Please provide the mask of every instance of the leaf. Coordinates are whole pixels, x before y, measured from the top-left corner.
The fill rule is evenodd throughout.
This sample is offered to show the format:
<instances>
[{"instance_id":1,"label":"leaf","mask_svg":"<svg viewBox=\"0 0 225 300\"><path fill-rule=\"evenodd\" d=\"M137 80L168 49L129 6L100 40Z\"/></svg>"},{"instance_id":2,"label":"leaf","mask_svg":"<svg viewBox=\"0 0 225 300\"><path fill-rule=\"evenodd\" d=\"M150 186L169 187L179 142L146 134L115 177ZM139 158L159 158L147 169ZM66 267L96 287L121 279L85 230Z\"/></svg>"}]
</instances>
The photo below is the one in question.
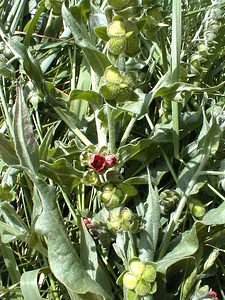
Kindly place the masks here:
<instances>
[{"instance_id":1,"label":"leaf","mask_svg":"<svg viewBox=\"0 0 225 300\"><path fill-rule=\"evenodd\" d=\"M16 151L19 157L20 162L22 167L26 168L35 175L39 167L39 154L38 145L34 138L34 134L31 121L29 115L28 109L25 103L25 94L24 87L21 88L18 88L18 96L15 107L15 112L16 118L14 118L14 125L15 139Z\"/></svg>"},{"instance_id":2,"label":"leaf","mask_svg":"<svg viewBox=\"0 0 225 300\"><path fill-rule=\"evenodd\" d=\"M15 151L12 143L7 139L5 137L1 132L0 134L0 154L4 162L9 166L18 166L20 163L17 155Z\"/></svg>"},{"instance_id":3,"label":"leaf","mask_svg":"<svg viewBox=\"0 0 225 300\"><path fill-rule=\"evenodd\" d=\"M48 155L48 151L50 147L54 133L56 129L59 124L58 122L56 125L52 125L47 131L46 134L43 139L39 148L40 158L40 160L47 160Z\"/></svg>"},{"instance_id":4,"label":"leaf","mask_svg":"<svg viewBox=\"0 0 225 300\"><path fill-rule=\"evenodd\" d=\"M78 20L76 20L66 7L64 3L63 2L62 9L62 16L65 22L65 23L69 28L70 29L75 41L78 46L82 48L85 56L90 65L99 77L103 76L106 67L110 65L110 63L108 59L102 52L98 51L95 47L90 41L90 37L87 37L87 33L82 30Z\"/></svg>"},{"instance_id":5,"label":"leaf","mask_svg":"<svg viewBox=\"0 0 225 300\"><path fill-rule=\"evenodd\" d=\"M194 253L198 250L199 244L196 231L196 227L197 226L193 225L192 229L181 234L181 240L177 246L165 256L164 257L163 259L156 262L157 267L157 271L162 273L165 274L168 268L175 263L181 260L190 258Z\"/></svg>"},{"instance_id":6,"label":"leaf","mask_svg":"<svg viewBox=\"0 0 225 300\"><path fill-rule=\"evenodd\" d=\"M224 224L225 216L225 203L223 202L219 207L212 209L211 209L206 213L201 221L201 223L205 224L206 225L217 225Z\"/></svg>"},{"instance_id":7,"label":"leaf","mask_svg":"<svg viewBox=\"0 0 225 300\"><path fill-rule=\"evenodd\" d=\"M153 260L154 258L154 254L156 249L158 238L158 234L160 226L160 212L158 194L155 188L155 190L154 190L151 183L151 179L150 174L148 174L149 192L145 203L147 204L147 208L143 217L143 224L144 228L140 233L139 258L144 261Z\"/></svg>"},{"instance_id":8,"label":"leaf","mask_svg":"<svg viewBox=\"0 0 225 300\"><path fill-rule=\"evenodd\" d=\"M29 299L36 300L42 300L45 298L42 298L39 292L38 285L37 286L38 275L40 271L40 269L35 269L37 270L28 271L22 274L20 281L20 285L23 297L24 297L24 300L31 300Z\"/></svg>"},{"instance_id":9,"label":"leaf","mask_svg":"<svg viewBox=\"0 0 225 300\"><path fill-rule=\"evenodd\" d=\"M88 91L80 90L76 89L76 90L71 91L70 95L69 102L76 100L83 100L87 101L92 105L94 109L97 109L101 107L103 103L101 96L96 92L94 91Z\"/></svg>"},{"instance_id":10,"label":"leaf","mask_svg":"<svg viewBox=\"0 0 225 300\"><path fill-rule=\"evenodd\" d=\"M94 241L83 222L81 222L80 229L81 238L80 245L80 256L82 264L87 272L91 277L94 280L100 284L104 289L110 293L111 291L111 287L107 274L102 268L99 263L97 251L95 242Z\"/></svg>"},{"instance_id":11,"label":"leaf","mask_svg":"<svg viewBox=\"0 0 225 300\"><path fill-rule=\"evenodd\" d=\"M11 202L9 201L13 201L16 197L16 193L13 190L12 186L6 184L5 186L4 184L4 188L1 184L0 187L0 200L1 202L6 201Z\"/></svg>"},{"instance_id":12,"label":"leaf","mask_svg":"<svg viewBox=\"0 0 225 300\"><path fill-rule=\"evenodd\" d=\"M72 189L76 186L80 184L82 176L83 176L83 172L79 171L72 167L70 163L64 158L61 158L57 160L52 164L42 161L41 160L41 165L38 171L42 174L50 178L55 182L59 184L63 190L67 193L71 193Z\"/></svg>"},{"instance_id":13,"label":"leaf","mask_svg":"<svg viewBox=\"0 0 225 300\"><path fill-rule=\"evenodd\" d=\"M94 29L95 34L99 37L98 38L102 39L104 41L108 41L109 39L109 37L107 33L107 26L96 26Z\"/></svg>"},{"instance_id":14,"label":"leaf","mask_svg":"<svg viewBox=\"0 0 225 300\"><path fill-rule=\"evenodd\" d=\"M50 267L55 276L68 290L70 294L85 294L89 292L108 300L111 299L98 283L92 280L82 266L79 258L71 242L68 237L64 224L56 203L56 191L54 187L48 185L42 180L34 178L34 182L38 190L42 202L43 210L41 215L38 219L36 225L36 230L48 238L48 255ZM71 299L76 299L75 297Z\"/></svg>"}]
</instances>

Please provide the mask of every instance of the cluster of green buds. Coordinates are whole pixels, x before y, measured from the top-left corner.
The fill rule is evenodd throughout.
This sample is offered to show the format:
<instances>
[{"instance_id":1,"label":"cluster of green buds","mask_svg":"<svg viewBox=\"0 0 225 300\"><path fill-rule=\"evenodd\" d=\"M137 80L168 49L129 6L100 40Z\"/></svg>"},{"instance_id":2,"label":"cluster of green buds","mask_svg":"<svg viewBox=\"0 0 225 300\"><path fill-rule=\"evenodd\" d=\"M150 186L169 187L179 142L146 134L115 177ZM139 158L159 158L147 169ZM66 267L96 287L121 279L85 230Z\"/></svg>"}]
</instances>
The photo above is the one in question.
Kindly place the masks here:
<instances>
[{"instance_id":1,"label":"cluster of green buds","mask_svg":"<svg viewBox=\"0 0 225 300\"><path fill-rule=\"evenodd\" d=\"M103 84L100 89L100 92L105 99L110 100L108 101L114 100L119 103L122 102L130 100L133 96L134 91L133 93L132 89L133 89L135 84L136 74L135 72L123 72L119 71L116 67L112 66L108 66L110 67L107 67L104 73L102 80Z\"/></svg>"},{"instance_id":2,"label":"cluster of green buds","mask_svg":"<svg viewBox=\"0 0 225 300\"><path fill-rule=\"evenodd\" d=\"M162 215L167 215L171 213L176 209L177 205L179 202L179 194L178 192L174 190L170 190L166 189L167 190L162 191L159 196L160 204L160 208Z\"/></svg>"},{"instance_id":3,"label":"cluster of green buds","mask_svg":"<svg viewBox=\"0 0 225 300\"><path fill-rule=\"evenodd\" d=\"M98 185L99 181L99 179L98 174L102 174L104 173L110 168L114 167L117 163L117 158L114 154L110 153L107 147L96 148L93 146L88 146L80 155L80 161L82 166L87 166L88 168L86 172L85 172L83 176L83 180L84 184L92 186Z\"/></svg>"},{"instance_id":4,"label":"cluster of green buds","mask_svg":"<svg viewBox=\"0 0 225 300\"><path fill-rule=\"evenodd\" d=\"M114 9L116 14L124 18L128 18L136 15L136 14L138 10L138 1L136 0L108 0L108 4Z\"/></svg>"},{"instance_id":5,"label":"cluster of green buds","mask_svg":"<svg viewBox=\"0 0 225 300\"><path fill-rule=\"evenodd\" d=\"M120 276L117 280L117 284L123 284L126 289L134 291L138 296L146 296L155 293L157 289L156 276L157 275L156 268L153 262L149 261L145 262L142 262L139 258L135 257L134 256L131 260L130 258L128 270L125 270Z\"/></svg>"},{"instance_id":6,"label":"cluster of green buds","mask_svg":"<svg viewBox=\"0 0 225 300\"><path fill-rule=\"evenodd\" d=\"M126 199L126 198L122 190L117 186L112 185L111 183L107 183L107 184L103 186L102 190L99 194L100 196L101 202L105 204L106 208L110 208L111 209L119 206L123 204Z\"/></svg>"},{"instance_id":7,"label":"cluster of green buds","mask_svg":"<svg viewBox=\"0 0 225 300\"><path fill-rule=\"evenodd\" d=\"M189 210L193 217L198 218L196 219L200 219L205 215L206 211L205 207L202 202L198 199L194 197L190 197L188 200L188 206Z\"/></svg>"},{"instance_id":8,"label":"cluster of green buds","mask_svg":"<svg viewBox=\"0 0 225 300\"><path fill-rule=\"evenodd\" d=\"M120 234L124 232L125 231L136 232L139 226L139 220L136 216L129 208L125 207L118 207L113 209L109 212L109 214L108 219L106 223L109 230Z\"/></svg>"},{"instance_id":9,"label":"cluster of green buds","mask_svg":"<svg viewBox=\"0 0 225 300\"><path fill-rule=\"evenodd\" d=\"M224 13L220 7L219 8L219 4L216 5L214 7L210 8L210 14L208 18L208 21L204 23L205 27L204 30L203 39L204 41L199 44L198 47L197 51L196 51L191 55L190 60L190 67L191 65L189 77L192 76L198 76L202 74L207 72L207 59L208 55L212 55L212 54L214 50L214 46L218 43L215 41L217 37L222 24L223 21L224 23Z\"/></svg>"},{"instance_id":10,"label":"cluster of green buds","mask_svg":"<svg viewBox=\"0 0 225 300\"><path fill-rule=\"evenodd\" d=\"M136 54L140 52L140 46L139 44L138 29L134 22L128 21L114 20L108 25L107 30L107 35L109 36L108 47L109 50L112 54L117 56L124 53L131 57L135 56Z\"/></svg>"}]
</instances>

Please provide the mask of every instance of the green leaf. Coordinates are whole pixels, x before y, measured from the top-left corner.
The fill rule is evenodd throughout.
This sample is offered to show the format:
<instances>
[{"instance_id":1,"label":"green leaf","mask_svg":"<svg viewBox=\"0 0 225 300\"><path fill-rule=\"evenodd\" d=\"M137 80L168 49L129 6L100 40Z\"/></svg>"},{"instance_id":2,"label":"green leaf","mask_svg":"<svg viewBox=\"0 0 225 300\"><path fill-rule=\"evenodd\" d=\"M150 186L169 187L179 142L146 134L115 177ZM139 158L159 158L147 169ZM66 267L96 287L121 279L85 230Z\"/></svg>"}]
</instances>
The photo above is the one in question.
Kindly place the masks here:
<instances>
[{"instance_id":1,"label":"green leaf","mask_svg":"<svg viewBox=\"0 0 225 300\"><path fill-rule=\"evenodd\" d=\"M64 158L61 158L57 160L52 164L42 161L41 160L41 165L38 171L42 174L50 178L55 182L59 184L63 190L67 193L70 193L74 187L80 184L83 173L83 172L80 171L73 168L71 164Z\"/></svg>"},{"instance_id":2,"label":"green leaf","mask_svg":"<svg viewBox=\"0 0 225 300\"><path fill-rule=\"evenodd\" d=\"M197 236L196 228L195 224L190 231L187 231L181 234L181 240L177 246L171 251L166 255L165 255L163 259L156 262L157 267L157 271L162 273L165 274L168 268L175 263L181 260L191 258L192 255L198 250L199 244Z\"/></svg>"},{"instance_id":3,"label":"green leaf","mask_svg":"<svg viewBox=\"0 0 225 300\"><path fill-rule=\"evenodd\" d=\"M107 274L102 268L99 263L97 251L95 242L94 241L83 222L81 222L80 231L81 236L80 247L80 256L82 264L89 275L90 275L92 279L99 283L107 292L111 293L111 287Z\"/></svg>"},{"instance_id":4,"label":"green leaf","mask_svg":"<svg viewBox=\"0 0 225 300\"><path fill-rule=\"evenodd\" d=\"M18 166L20 163L17 155L15 151L12 143L7 139L5 137L1 132L0 135L0 154L3 160L7 165L12 166Z\"/></svg>"},{"instance_id":5,"label":"green leaf","mask_svg":"<svg viewBox=\"0 0 225 300\"><path fill-rule=\"evenodd\" d=\"M103 103L101 96L96 92L94 91L75 90L74 90L70 93L69 103L70 102L76 100L84 100L91 104L95 110L101 107Z\"/></svg>"},{"instance_id":6,"label":"green leaf","mask_svg":"<svg viewBox=\"0 0 225 300\"><path fill-rule=\"evenodd\" d=\"M56 129L59 124L58 122L56 125L52 125L48 130L46 133L46 134L43 139L39 148L40 158L40 160L47 160L48 154L49 149L51 144L54 133Z\"/></svg>"},{"instance_id":7,"label":"green leaf","mask_svg":"<svg viewBox=\"0 0 225 300\"><path fill-rule=\"evenodd\" d=\"M140 233L139 258L144 261L153 260L154 258L154 254L156 249L158 238L158 234L160 226L160 212L158 194L155 187L155 189L153 189L151 182L151 178L149 174L148 176L149 190L148 195L146 201L147 208L143 217L143 224L144 228Z\"/></svg>"},{"instance_id":8,"label":"green leaf","mask_svg":"<svg viewBox=\"0 0 225 300\"><path fill-rule=\"evenodd\" d=\"M42 298L39 292L37 281L38 281L38 275L40 271L40 269L35 269L37 270L28 271L22 274L20 281L20 285L23 297L24 297L24 300L31 300L29 299L36 300L42 300L45 298Z\"/></svg>"},{"instance_id":9,"label":"green leaf","mask_svg":"<svg viewBox=\"0 0 225 300\"><path fill-rule=\"evenodd\" d=\"M41 215L38 219L36 225L36 230L42 234L47 236L48 240L48 255L50 267L55 276L68 290L71 295L75 296L71 298L76 300L75 294L85 294L89 292L95 294L99 297L102 296L103 299L111 299L98 283L92 280L90 276L86 272L82 266L79 258L71 242L68 237L64 224L56 203L56 191L54 187L48 185L41 180L34 178L37 189L42 202L43 210Z\"/></svg>"},{"instance_id":10,"label":"green leaf","mask_svg":"<svg viewBox=\"0 0 225 300\"><path fill-rule=\"evenodd\" d=\"M205 224L206 225L217 225L224 224L225 216L225 203L222 203L219 207L212 209L211 209L206 213L201 221L201 223Z\"/></svg>"},{"instance_id":11,"label":"green leaf","mask_svg":"<svg viewBox=\"0 0 225 300\"><path fill-rule=\"evenodd\" d=\"M104 41L108 41L109 39L109 37L107 33L107 26L96 26L94 29L95 34L101 39Z\"/></svg>"},{"instance_id":12,"label":"green leaf","mask_svg":"<svg viewBox=\"0 0 225 300\"><path fill-rule=\"evenodd\" d=\"M39 167L39 154L38 145L35 139L31 121L29 115L28 109L25 102L25 94L24 87L18 89L18 96L15 107L15 112L16 118L14 118L14 125L15 139L16 151L19 157L20 162L22 167L27 168L31 172L35 174Z\"/></svg>"},{"instance_id":13,"label":"green leaf","mask_svg":"<svg viewBox=\"0 0 225 300\"><path fill-rule=\"evenodd\" d=\"M62 9L62 15L66 25L68 26L71 31L72 34L77 45L83 49L83 52L86 58L90 65L99 77L103 76L106 67L110 65L110 63L108 59L102 52L98 51L95 47L90 41L90 37L88 37L86 31L85 33L83 27L80 26L79 21L74 18L70 11L66 8L65 4L63 4Z\"/></svg>"},{"instance_id":14,"label":"green leaf","mask_svg":"<svg viewBox=\"0 0 225 300\"><path fill-rule=\"evenodd\" d=\"M16 193L11 189L13 189L12 186L10 186L6 184L5 186L4 184L4 188L1 184L0 187L0 200L1 202L6 201L8 201L9 202L14 200L16 196Z\"/></svg>"}]
</instances>

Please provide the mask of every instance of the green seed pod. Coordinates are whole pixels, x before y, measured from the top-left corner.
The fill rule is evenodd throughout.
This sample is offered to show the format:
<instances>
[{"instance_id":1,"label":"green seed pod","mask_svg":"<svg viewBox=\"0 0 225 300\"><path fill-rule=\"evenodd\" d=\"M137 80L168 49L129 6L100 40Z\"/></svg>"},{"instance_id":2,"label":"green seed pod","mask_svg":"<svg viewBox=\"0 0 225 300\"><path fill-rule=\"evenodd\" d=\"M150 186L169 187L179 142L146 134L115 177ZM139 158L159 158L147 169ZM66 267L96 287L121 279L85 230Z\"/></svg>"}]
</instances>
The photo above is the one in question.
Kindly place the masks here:
<instances>
[{"instance_id":1,"label":"green seed pod","mask_svg":"<svg viewBox=\"0 0 225 300\"><path fill-rule=\"evenodd\" d=\"M108 0L108 4L113 7L113 8L117 10L121 10L121 9L125 8L129 1L130 0Z\"/></svg>"},{"instance_id":2,"label":"green seed pod","mask_svg":"<svg viewBox=\"0 0 225 300\"><path fill-rule=\"evenodd\" d=\"M194 217L198 218L202 218L204 215L206 211L204 206L200 200L195 198L190 198L188 201L188 206L191 213Z\"/></svg>"},{"instance_id":3,"label":"green seed pod","mask_svg":"<svg viewBox=\"0 0 225 300\"><path fill-rule=\"evenodd\" d=\"M112 100L116 98L116 97L119 92L119 87L117 85L113 84L106 83L108 84L104 85L100 88L100 92L104 98L108 100Z\"/></svg>"},{"instance_id":4,"label":"green seed pod","mask_svg":"<svg viewBox=\"0 0 225 300\"><path fill-rule=\"evenodd\" d=\"M139 296L145 296L150 293L152 288L150 283L147 283L147 282L143 280L139 280L136 287L135 288L135 293Z\"/></svg>"},{"instance_id":5,"label":"green seed pod","mask_svg":"<svg viewBox=\"0 0 225 300\"><path fill-rule=\"evenodd\" d=\"M133 35L131 37L127 38L127 45L125 53L130 57L134 57L136 55L140 52L140 45L139 38L137 36Z\"/></svg>"},{"instance_id":6,"label":"green seed pod","mask_svg":"<svg viewBox=\"0 0 225 300\"><path fill-rule=\"evenodd\" d=\"M131 210L125 207L122 211L121 214L122 221L125 222L132 220L133 216L134 216Z\"/></svg>"},{"instance_id":7,"label":"green seed pod","mask_svg":"<svg viewBox=\"0 0 225 300\"><path fill-rule=\"evenodd\" d=\"M138 2L137 0L129 0L129 1L126 6L126 7L120 10L116 10L116 14L121 17L125 19L127 19L131 17L136 15L137 12Z\"/></svg>"},{"instance_id":8,"label":"green seed pod","mask_svg":"<svg viewBox=\"0 0 225 300\"><path fill-rule=\"evenodd\" d=\"M114 208L119 206L120 205L121 205L123 198L123 194L121 190L116 187L115 187L111 184L106 184L103 188L103 190L101 194L101 201L105 204L107 208Z\"/></svg>"},{"instance_id":9,"label":"green seed pod","mask_svg":"<svg viewBox=\"0 0 225 300\"><path fill-rule=\"evenodd\" d=\"M119 91L116 97L115 96L115 101L120 102L130 101L129 100L129 99L131 95L132 92L128 86L128 85L123 83L119 85Z\"/></svg>"},{"instance_id":10,"label":"green seed pod","mask_svg":"<svg viewBox=\"0 0 225 300\"><path fill-rule=\"evenodd\" d=\"M117 20L112 22L108 25L107 32L108 36L112 38L119 37L124 37L126 33L126 31L125 24L121 21Z\"/></svg>"},{"instance_id":11,"label":"green seed pod","mask_svg":"<svg viewBox=\"0 0 225 300\"><path fill-rule=\"evenodd\" d=\"M141 277L146 281L150 283L153 283L155 281L156 277L156 270L154 266L148 263L146 263L144 270Z\"/></svg>"},{"instance_id":12,"label":"green seed pod","mask_svg":"<svg viewBox=\"0 0 225 300\"><path fill-rule=\"evenodd\" d=\"M84 172L82 181L83 181L84 184L88 186L95 186L99 184L99 180L96 174L93 170L90 169L88 170L85 172Z\"/></svg>"},{"instance_id":13,"label":"green seed pod","mask_svg":"<svg viewBox=\"0 0 225 300\"><path fill-rule=\"evenodd\" d=\"M165 215L169 214L174 211L179 201L179 194L174 190L164 190L164 191L160 193L159 199L160 201L160 206L161 212L164 216Z\"/></svg>"},{"instance_id":14,"label":"green seed pod","mask_svg":"<svg viewBox=\"0 0 225 300\"><path fill-rule=\"evenodd\" d=\"M118 38L111 38L108 43L108 47L110 52L115 55L119 55L125 52L127 47L127 42L126 37L120 37Z\"/></svg>"},{"instance_id":15,"label":"green seed pod","mask_svg":"<svg viewBox=\"0 0 225 300\"><path fill-rule=\"evenodd\" d=\"M135 86L137 79L137 73L133 71L129 71L131 72L122 72L121 74L123 78L123 83L127 85L132 88L133 87Z\"/></svg>"},{"instance_id":16,"label":"green seed pod","mask_svg":"<svg viewBox=\"0 0 225 300\"><path fill-rule=\"evenodd\" d=\"M150 16L148 16L148 19L147 19L143 29L144 33L147 38L151 38L155 35L159 28L158 24L155 20L155 19Z\"/></svg>"},{"instance_id":17,"label":"green seed pod","mask_svg":"<svg viewBox=\"0 0 225 300\"><path fill-rule=\"evenodd\" d=\"M131 290L135 289L138 283L138 277L133 274L134 273L128 272L124 274L123 279L123 284L126 288Z\"/></svg>"},{"instance_id":18,"label":"green seed pod","mask_svg":"<svg viewBox=\"0 0 225 300\"><path fill-rule=\"evenodd\" d=\"M107 83L118 84L120 84L122 82L123 78L118 70L118 68L117 70L114 66L110 66L106 68L104 74L104 78Z\"/></svg>"},{"instance_id":19,"label":"green seed pod","mask_svg":"<svg viewBox=\"0 0 225 300\"><path fill-rule=\"evenodd\" d=\"M144 262L143 264L138 258L136 259L132 259L130 263L129 264L129 268L131 272L138 276L139 276L144 272L145 268Z\"/></svg>"}]
</instances>

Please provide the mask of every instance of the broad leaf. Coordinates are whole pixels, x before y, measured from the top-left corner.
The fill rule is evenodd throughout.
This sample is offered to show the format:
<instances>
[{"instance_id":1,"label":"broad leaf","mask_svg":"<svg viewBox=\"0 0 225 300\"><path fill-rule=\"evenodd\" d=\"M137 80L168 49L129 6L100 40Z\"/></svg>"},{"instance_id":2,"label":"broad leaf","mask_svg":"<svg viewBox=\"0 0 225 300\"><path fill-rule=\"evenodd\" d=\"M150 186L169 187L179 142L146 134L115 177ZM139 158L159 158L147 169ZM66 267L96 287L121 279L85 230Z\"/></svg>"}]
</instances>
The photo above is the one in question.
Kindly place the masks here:
<instances>
[{"instance_id":1,"label":"broad leaf","mask_svg":"<svg viewBox=\"0 0 225 300\"><path fill-rule=\"evenodd\" d=\"M94 109L96 109L101 107L103 102L101 97L97 92L93 91L76 90L72 90L74 91L71 91L69 100L70 102L76 100L84 100L86 101L93 106Z\"/></svg>"},{"instance_id":2,"label":"broad leaf","mask_svg":"<svg viewBox=\"0 0 225 300\"><path fill-rule=\"evenodd\" d=\"M22 274L20 281L20 285L24 300L31 300L29 299L38 300L42 300L45 298L42 298L39 292L38 284L37 283L38 279L38 275L40 271L40 270L37 269L37 270L28 271Z\"/></svg>"}]
</instances>

